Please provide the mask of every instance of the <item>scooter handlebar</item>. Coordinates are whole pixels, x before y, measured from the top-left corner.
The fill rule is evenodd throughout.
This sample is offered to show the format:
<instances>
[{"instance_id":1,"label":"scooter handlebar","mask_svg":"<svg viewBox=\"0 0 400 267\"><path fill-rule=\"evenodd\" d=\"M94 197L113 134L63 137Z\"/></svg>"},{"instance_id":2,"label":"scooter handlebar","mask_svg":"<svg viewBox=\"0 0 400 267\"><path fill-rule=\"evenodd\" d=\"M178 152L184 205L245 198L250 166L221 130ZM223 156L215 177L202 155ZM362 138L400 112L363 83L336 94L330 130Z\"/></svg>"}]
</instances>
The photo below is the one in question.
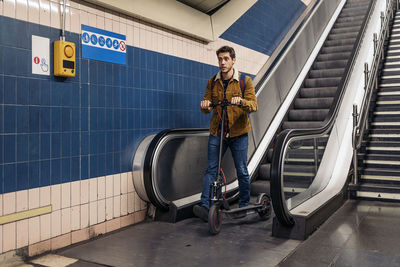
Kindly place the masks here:
<instances>
[{"instance_id":1,"label":"scooter handlebar","mask_svg":"<svg viewBox=\"0 0 400 267\"><path fill-rule=\"evenodd\" d=\"M227 101L219 101L216 103L210 103L209 107L213 107L212 108L219 106L240 106L242 105L242 101L241 100L239 104L232 104L231 102Z\"/></svg>"}]
</instances>

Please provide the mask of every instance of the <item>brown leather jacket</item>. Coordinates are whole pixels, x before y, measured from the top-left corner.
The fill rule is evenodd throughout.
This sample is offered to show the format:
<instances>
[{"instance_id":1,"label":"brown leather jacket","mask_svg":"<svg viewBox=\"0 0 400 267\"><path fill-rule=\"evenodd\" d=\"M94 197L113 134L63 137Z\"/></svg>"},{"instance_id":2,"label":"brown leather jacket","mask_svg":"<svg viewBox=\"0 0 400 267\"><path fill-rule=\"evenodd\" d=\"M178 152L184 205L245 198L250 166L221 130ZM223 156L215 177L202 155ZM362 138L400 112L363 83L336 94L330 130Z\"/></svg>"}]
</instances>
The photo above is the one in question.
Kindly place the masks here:
<instances>
[{"instance_id":1,"label":"brown leather jacket","mask_svg":"<svg viewBox=\"0 0 400 267\"><path fill-rule=\"evenodd\" d=\"M242 103L242 107L234 106L228 106L227 110L229 121L230 137L240 136L250 131L251 128L248 113L254 112L258 109L257 100L251 78L246 76L246 80L244 97L242 97L242 93L239 82L240 73L235 70L232 78L230 81L226 90L226 99L231 102L231 98L238 96L243 98ZM211 89L213 77L209 79L203 100L210 100L213 104L223 100L224 89L220 73L219 71L215 78L215 83L214 88ZM215 108L210 122L210 132L213 136L217 135L219 125L221 120ZM209 110L200 109L204 113L209 113ZM217 107L220 114L222 115L221 111L221 107Z\"/></svg>"}]
</instances>

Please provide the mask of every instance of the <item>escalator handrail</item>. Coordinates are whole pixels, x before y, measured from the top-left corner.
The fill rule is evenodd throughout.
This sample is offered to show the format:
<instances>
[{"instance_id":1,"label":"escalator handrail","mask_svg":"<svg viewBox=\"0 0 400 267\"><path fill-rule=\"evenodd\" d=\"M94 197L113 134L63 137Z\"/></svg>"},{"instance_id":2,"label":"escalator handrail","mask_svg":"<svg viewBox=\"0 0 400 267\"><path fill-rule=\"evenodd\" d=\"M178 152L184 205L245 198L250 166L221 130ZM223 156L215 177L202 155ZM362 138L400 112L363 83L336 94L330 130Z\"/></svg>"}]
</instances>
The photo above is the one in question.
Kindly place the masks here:
<instances>
[{"instance_id":1,"label":"escalator handrail","mask_svg":"<svg viewBox=\"0 0 400 267\"><path fill-rule=\"evenodd\" d=\"M358 34L349 59L345 68L344 74L338 86L338 90L335 96L331 107L326 118L323 122L321 127L311 129L287 129L281 132L276 139L275 148L273 152L271 167L271 196L274 209L275 215L280 223L285 226L294 226L294 219L287 208L284 191L283 190L283 182L282 167L284 163L285 152L288 144L292 138L303 136L303 137L310 136L320 135L324 134L331 129L335 121L342 100L344 95L346 86L350 78L351 70L354 66L357 54L361 45L363 37L367 27L368 21L372 14L373 8L377 0L371 0L368 10Z\"/></svg>"}]
</instances>

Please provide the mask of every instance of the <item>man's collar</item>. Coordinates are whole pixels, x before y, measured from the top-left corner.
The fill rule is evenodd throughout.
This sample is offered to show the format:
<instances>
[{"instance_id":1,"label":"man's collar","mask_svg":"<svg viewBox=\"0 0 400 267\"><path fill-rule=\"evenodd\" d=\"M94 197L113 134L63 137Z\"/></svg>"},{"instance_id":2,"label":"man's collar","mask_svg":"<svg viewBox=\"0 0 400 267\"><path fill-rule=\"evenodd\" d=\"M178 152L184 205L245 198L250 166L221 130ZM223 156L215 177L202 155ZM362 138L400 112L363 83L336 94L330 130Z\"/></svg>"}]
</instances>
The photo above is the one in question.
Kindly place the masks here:
<instances>
[{"instance_id":1,"label":"man's collar","mask_svg":"<svg viewBox=\"0 0 400 267\"><path fill-rule=\"evenodd\" d=\"M233 68L234 73L232 78L237 81L239 81L239 72L237 71ZM219 71L215 77L214 81L218 81L216 80L221 79L221 71Z\"/></svg>"}]
</instances>

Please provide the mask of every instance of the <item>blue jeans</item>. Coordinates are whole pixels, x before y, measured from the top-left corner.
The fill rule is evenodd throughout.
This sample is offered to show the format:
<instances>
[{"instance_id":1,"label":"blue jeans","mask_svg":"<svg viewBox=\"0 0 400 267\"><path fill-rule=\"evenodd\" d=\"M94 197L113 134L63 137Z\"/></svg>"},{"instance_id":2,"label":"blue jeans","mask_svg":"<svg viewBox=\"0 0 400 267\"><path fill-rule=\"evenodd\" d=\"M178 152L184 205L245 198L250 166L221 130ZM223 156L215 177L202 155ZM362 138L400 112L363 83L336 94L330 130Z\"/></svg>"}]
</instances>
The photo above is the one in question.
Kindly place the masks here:
<instances>
[{"instance_id":1,"label":"blue jeans","mask_svg":"<svg viewBox=\"0 0 400 267\"><path fill-rule=\"evenodd\" d=\"M242 207L248 205L250 198L250 185L249 176L247 168L248 139L248 135L247 133L232 140L229 138L223 141L222 154L223 156L229 146L233 157L233 159L237 174L239 186L239 206ZM210 135L208 143L208 166L203 179L203 190L201 196L201 204L207 208L209 208L209 198L210 184L214 182L217 174L219 150L220 136L216 136Z\"/></svg>"}]
</instances>

